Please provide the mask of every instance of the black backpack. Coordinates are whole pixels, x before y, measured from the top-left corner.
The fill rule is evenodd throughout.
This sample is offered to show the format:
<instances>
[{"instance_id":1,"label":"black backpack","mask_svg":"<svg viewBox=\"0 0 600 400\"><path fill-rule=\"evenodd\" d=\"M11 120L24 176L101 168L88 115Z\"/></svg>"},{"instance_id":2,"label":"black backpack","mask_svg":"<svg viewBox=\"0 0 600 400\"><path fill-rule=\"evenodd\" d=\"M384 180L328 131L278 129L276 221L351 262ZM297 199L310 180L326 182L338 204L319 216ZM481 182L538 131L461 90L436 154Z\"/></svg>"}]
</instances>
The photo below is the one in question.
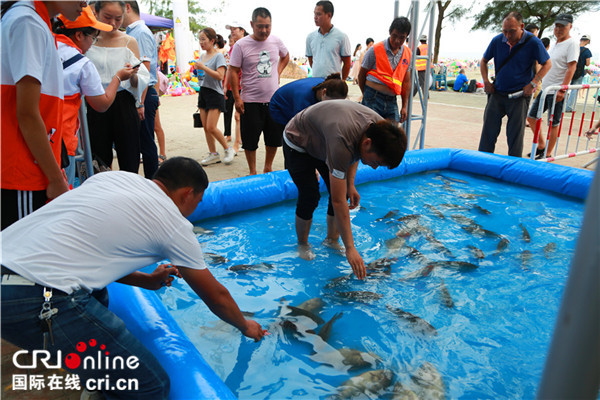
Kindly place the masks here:
<instances>
[{"instance_id":1,"label":"black backpack","mask_svg":"<svg viewBox=\"0 0 600 400\"><path fill-rule=\"evenodd\" d=\"M583 76L586 60L584 57L583 50L587 49L584 47L580 47L580 53L577 64L575 72L572 79L573 80L577 79Z\"/></svg>"},{"instance_id":2,"label":"black backpack","mask_svg":"<svg viewBox=\"0 0 600 400\"><path fill-rule=\"evenodd\" d=\"M469 83L467 88L466 91L468 93L472 93L476 92L477 88L477 81L474 79L472 79Z\"/></svg>"}]
</instances>

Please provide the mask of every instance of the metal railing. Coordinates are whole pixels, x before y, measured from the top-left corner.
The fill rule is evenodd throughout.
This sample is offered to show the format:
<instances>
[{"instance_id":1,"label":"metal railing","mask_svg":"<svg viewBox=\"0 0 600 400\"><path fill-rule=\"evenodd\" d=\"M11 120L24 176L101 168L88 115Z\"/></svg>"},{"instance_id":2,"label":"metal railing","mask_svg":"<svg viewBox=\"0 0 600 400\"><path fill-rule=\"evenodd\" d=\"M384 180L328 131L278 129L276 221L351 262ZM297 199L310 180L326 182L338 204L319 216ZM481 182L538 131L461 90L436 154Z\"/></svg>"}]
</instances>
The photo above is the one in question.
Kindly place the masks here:
<instances>
[{"instance_id":1,"label":"metal railing","mask_svg":"<svg viewBox=\"0 0 600 400\"><path fill-rule=\"evenodd\" d=\"M600 91L600 84L582 84L578 85L563 85L549 86L539 94L540 100L536 115L536 121L532 146L531 159L535 159L539 138L542 132L542 119L544 110L544 106L547 96L553 95L560 90L568 90L563 101L563 105L568 104L568 96L572 93L569 89L580 89L585 91L585 98L582 112L580 117L577 117L577 102L572 112L562 112L555 145L552 150L552 154L547 154L548 145L546 145L543 156L539 161L551 162L557 160L573 157L580 155L593 153L599 151L600 137L597 137L594 141L585 137L585 131L592 128L599 102L597 101ZM547 136L546 134L547 143L551 135L554 111L556 106L556 96L553 96L552 104L548 111L549 118ZM570 117L568 132L566 134L566 142L561 153L559 145L566 114ZM589 128L586 122L586 114L590 102L591 104L591 116L589 120ZM584 135L585 148L580 149L581 136ZM573 136L576 136L576 141L574 147L571 141ZM574 123L578 120L579 128ZM592 93L591 100L589 94ZM575 132L573 129L575 125Z\"/></svg>"}]
</instances>

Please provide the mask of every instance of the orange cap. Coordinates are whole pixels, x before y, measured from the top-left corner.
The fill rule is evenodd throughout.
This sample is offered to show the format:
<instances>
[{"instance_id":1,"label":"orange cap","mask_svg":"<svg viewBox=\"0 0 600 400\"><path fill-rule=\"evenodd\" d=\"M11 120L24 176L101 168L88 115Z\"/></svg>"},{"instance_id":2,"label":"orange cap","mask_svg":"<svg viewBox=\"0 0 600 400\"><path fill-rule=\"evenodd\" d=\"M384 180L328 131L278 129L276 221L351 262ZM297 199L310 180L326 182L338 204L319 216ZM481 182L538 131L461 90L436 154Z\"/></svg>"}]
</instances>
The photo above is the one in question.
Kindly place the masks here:
<instances>
[{"instance_id":1,"label":"orange cap","mask_svg":"<svg viewBox=\"0 0 600 400\"><path fill-rule=\"evenodd\" d=\"M82 9L81 15L74 21L71 21L61 14L58 15L58 17L63 23L67 29L74 29L78 28L91 27L99 30L108 32L113 30L112 26L98 21L95 17L89 5Z\"/></svg>"}]
</instances>

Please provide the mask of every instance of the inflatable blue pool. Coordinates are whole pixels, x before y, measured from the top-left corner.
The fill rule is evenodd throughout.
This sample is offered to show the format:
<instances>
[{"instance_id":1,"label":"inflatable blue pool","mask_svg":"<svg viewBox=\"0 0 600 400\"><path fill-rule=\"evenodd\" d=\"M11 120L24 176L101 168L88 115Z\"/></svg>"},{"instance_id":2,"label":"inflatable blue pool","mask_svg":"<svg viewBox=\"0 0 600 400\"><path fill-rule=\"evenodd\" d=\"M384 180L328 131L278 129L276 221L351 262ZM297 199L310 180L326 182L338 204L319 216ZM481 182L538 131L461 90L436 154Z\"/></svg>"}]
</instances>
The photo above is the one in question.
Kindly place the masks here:
<instances>
[{"instance_id":1,"label":"inflatable blue pool","mask_svg":"<svg viewBox=\"0 0 600 400\"><path fill-rule=\"evenodd\" d=\"M206 362L176 323L155 293L114 283L109 287L111 299L111 309L123 319L129 328L158 358L171 378L171 399L208 398L226 399L235 397ZM464 150L442 149L410 151L400 166L393 170L381 168L376 170L361 165L357 175L356 184L387 179L432 170L452 170L485 176L582 199L586 198L593 176L593 172L528 160ZM204 219L256 208L295 198L298 193L286 170L273 173L212 183L206 192L202 202L190 218L193 223Z\"/></svg>"}]
</instances>

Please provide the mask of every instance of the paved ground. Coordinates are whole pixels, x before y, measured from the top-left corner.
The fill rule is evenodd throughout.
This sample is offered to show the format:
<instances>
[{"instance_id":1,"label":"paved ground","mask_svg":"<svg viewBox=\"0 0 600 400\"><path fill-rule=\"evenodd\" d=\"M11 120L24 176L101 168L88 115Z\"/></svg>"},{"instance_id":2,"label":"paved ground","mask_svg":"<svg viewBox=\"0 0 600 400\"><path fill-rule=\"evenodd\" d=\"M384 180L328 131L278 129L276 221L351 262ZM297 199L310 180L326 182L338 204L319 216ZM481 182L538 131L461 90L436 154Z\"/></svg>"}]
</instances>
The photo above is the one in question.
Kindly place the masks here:
<instances>
[{"instance_id":1,"label":"paved ground","mask_svg":"<svg viewBox=\"0 0 600 400\"><path fill-rule=\"evenodd\" d=\"M450 147L477 150L486 98L483 94L455 93L451 92L431 92L427 116L425 140L425 148ZM203 130L192 128L192 113L196 110L197 96L183 96L181 97L161 97L160 115L167 140L166 144L168 157L187 156L199 160L208 152ZM49 390L26 392L12 390L12 374L49 374L41 368L36 371L25 371L16 369L12 362L12 355L18 349L2 340L2 399L59 399L64 400L79 399L79 392L55 392ZM243 151L231 165L216 164L206 167L210 180L214 181L244 176L249 173ZM558 161L558 164L581 167L596 155L587 155ZM498 141L496 152L500 154L507 154L504 127ZM524 154L528 153L532 142L532 133L528 128L525 138ZM275 158L274 170L283 169L283 156L280 150ZM356 85L350 85L350 100L359 100L360 92ZM257 153L257 165L260 172L264 161L264 149L259 149ZM412 146L420 123L414 123L411 138ZM563 132L567 131L571 120L567 118L563 127ZM574 149L576 137L571 139L570 152ZM561 138L559 148L564 151L565 140ZM580 126L577 118L573 125L577 131ZM583 139L580 144L580 150L586 146ZM589 115L584 124L589 127ZM220 124L221 130L223 126L221 118ZM415 107L421 107L416 102Z\"/></svg>"}]
</instances>

